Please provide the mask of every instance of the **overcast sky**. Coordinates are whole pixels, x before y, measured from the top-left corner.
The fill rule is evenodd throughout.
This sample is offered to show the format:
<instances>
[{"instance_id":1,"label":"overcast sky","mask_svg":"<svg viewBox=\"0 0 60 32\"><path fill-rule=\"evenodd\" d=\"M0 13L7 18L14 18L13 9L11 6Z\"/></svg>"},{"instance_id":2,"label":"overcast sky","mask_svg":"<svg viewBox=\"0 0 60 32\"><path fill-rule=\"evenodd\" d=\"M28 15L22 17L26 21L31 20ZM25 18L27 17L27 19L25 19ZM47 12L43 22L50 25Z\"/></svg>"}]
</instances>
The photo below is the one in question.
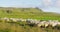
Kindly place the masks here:
<instances>
[{"instance_id":1,"label":"overcast sky","mask_svg":"<svg viewBox=\"0 0 60 32\"><path fill-rule=\"evenodd\" d=\"M60 13L60 0L0 0L0 7L38 7L45 11L51 12L55 12Z\"/></svg>"}]
</instances>

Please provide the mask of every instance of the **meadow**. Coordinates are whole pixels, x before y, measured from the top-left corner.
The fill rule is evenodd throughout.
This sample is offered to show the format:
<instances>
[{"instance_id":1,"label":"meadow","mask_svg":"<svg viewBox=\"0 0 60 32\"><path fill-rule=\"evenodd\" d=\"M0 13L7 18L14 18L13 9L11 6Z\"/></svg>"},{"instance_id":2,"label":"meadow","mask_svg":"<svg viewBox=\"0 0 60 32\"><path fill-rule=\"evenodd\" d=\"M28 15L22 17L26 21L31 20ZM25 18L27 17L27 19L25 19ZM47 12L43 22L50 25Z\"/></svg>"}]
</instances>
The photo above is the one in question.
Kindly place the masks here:
<instances>
[{"instance_id":1,"label":"meadow","mask_svg":"<svg viewBox=\"0 0 60 32\"><path fill-rule=\"evenodd\" d=\"M28 19L29 18L36 19L41 20L39 19L44 20L60 20L60 14L55 13L51 12L43 12L43 10L36 8L0 8L0 17L4 17L13 18L21 18ZM8 11L7 12L7 10L8 10Z\"/></svg>"},{"instance_id":2,"label":"meadow","mask_svg":"<svg viewBox=\"0 0 60 32\"><path fill-rule=\"evenodd\" d=\"M40 9L36 8L0 8L0 18L6 17L11 18L20 18L27 19L31 19L44 20L60 20L60 14L55 13L51 12L44 12ZM60 29L52 29L51 27L47 28L43 28L35 27L36 26L32 27L28 25L25 25L28 23L24 22L15 22L17 23L10 22L0 21L0 32L59 32L60 30Z\"/></svg>"}]
</instances>

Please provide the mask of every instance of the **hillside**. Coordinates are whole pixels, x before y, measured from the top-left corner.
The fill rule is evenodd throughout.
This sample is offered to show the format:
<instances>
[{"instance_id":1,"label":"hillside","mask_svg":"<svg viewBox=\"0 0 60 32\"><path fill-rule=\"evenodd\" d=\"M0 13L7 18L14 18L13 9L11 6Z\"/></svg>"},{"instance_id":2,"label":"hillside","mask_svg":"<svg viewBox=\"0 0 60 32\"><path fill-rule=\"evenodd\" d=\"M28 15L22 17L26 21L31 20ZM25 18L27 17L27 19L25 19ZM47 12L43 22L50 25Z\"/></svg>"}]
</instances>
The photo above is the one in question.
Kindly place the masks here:
<instances>
[{"instance_id":1,"label":"hillside","mask_svg":"<svg viewBox=\"0 0 60 32\"><path fill-rule=\"evenodd\" d=\"M44 12L40 9L36 8L13 8L9 7L11 8L7 7L9 8L0 7L0 17L7 17L11 18L9 17L18 18L26 18L24 19L30 18L35 19L48 20L60 20L60 14L58 14L50 12Z\"/></svg>"},{"instance_id":2,"label":"hillside","mask_svg":"<svg viewBox=\"0 0 60 32\"><path fill-rule=\"evenodd\" d=\"M24 18L24 19L27 19L27 18L37 19L37 20L60 20L60 14L54 13L53 12L43 12L41 9L38 9L38 8L12 8L10 7L10 8L5 8L3 7L4 8L0 7L0 17L2 18L0 19L0 32L59 32L60 31L60 26L59 25L57 27L51 27L48 25L49 27L45 28L44 27L38 27L37 25L36 26L34 24L28 24L27 22L24 21L12 21L13 19L12 20L9 19L10 21L6 21L6 18L2 19L3 17L7 17L7 18L15 18L15 20L16 20L16 18ZM46 22L44 23L45 24ZM1 19L2 19L2 20ZM5 19L5 20L4 20ZM38 21L37 21L38 22ZM53 22L53 21L52 21Z\"/></svg>"}]
</instances>

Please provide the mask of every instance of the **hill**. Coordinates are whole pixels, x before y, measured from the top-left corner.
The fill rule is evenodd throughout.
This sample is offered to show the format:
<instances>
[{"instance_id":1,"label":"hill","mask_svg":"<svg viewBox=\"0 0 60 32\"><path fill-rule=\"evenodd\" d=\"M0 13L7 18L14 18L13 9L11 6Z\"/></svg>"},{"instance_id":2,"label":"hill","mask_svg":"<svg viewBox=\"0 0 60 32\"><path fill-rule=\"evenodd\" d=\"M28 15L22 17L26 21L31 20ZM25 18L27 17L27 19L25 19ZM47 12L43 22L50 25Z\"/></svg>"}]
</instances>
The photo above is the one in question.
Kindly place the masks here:
<instances>
[{"instance_id":1,"label":"hill","mask_svg":"<svg viewBox=\"0 0 60 32\"><path fill-rule=\"evenodd\" d=\"M38 19L45 20L60 20L60 14L55 13L51 12L43 12L42 9L36 8L17 8L7 7L9 8L0 7L0 17L7 17L12 18L10 17L15 18L23 18L27 19L28 18L37 19L40 20Z\"/></svg>"}]
</instances>

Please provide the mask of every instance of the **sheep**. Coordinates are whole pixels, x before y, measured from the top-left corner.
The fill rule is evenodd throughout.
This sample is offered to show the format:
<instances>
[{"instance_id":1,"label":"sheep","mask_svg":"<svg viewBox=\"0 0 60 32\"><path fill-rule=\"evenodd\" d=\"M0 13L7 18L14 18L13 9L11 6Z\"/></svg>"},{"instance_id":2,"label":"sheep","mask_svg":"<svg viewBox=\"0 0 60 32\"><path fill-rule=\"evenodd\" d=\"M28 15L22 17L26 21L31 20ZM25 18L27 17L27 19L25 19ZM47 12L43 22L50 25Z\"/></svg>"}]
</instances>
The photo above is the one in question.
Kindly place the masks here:
<instances>
[{"instance_id":1,"label":"sheep","mask_svg":"<svg viewBox=\"0 0 60 32\"><path fill-rule=\"evenodd\" d=\"M5 17L0 19L2 21L9 22L10 21L9 18Z\"/></svg>"},{"instance_id":2,"label":"sheep","mask_svg":"<svg viewBox=\"0 0 60 32\"><path fill-rule=\"evenodd\" d=\"M16 18L10 18L10 21L15 22L17 22Z\"/></svg>"},{"instance_id":3,"label":"sheep","mask_svg":"<svg viewBox=\"0 0 60 32\"><path fill-rule=\"evenodd\" d=\"M31 19L27 19L26 21L29 25L30 24L35 22Z\"/></svg>"},{"instance_id":4,"label":"sheep","mask_svg":"<svg viewBox=\"0 0 60 32\"><path fill-rule=\"evenodd\" d=\"M50 26L54 27L58 24L56 20L56 22L51 20L52 21L45 22L47 21L43 21L38 24L37 23L38 27L40 27L42 26L46 28L47 27L50 25Z\"/></svg>"},{"instance_id":5,"label":"sheep","mask_svg":"<svg viewBox=\"0 0 60 32\"><path fill-rule=\"evenodd\" d=\"M10 21L8 17L7 19L5 16L4 20L9 22Z\"/></svg>"},{"instance_id":6,"label":"sheep","mask_svg":"<svg viewBox=\"0 0 60 32\"><path fill-rule=\"evenodd\" d=\"M35 24L37 24L41 21L39 20L34 19L34 20L31 21Z\"/></svg>"},{"instance_id":7,"label":"sheep","mask_svg":"<svg viewBox=\"0 0 60 32\"><path fill-rule=\"evenodd\" d=\"M49 22L45 22L45 24L44 22L45 28L49 26Z\"/></svg>"},{"instance_id":8,"label":"sheep","mask_svg":"<svg viewBox=\"0 0 60 32\"><path fill-rule=\"evenodd\" d=\"M28 23L38 24L40 22L38 20L28 19L25 21Z\"/></svg>"},{"instance_id":9,"label":"sheep","mask_svg":"<svg viewBox=\"0 0 60 32\"><path fill-rule=\"evenodd\" d=\"M30 25L36 26L39 22L39 21L31 19L27 19L26 22Z\"/></svg>"},{"instance_id":10,"label":"sheep","mask_svg":"<svg viewBox=\"0 0 60 32\"><path fill-rule=\"evenodd\" d=\"M49 25L53 28L57 26L58 24L58 22L54 20L50 20L52 21L49 21Z\"/></svg>"},{"instance_id":11,"label":"sheep","mask_svg":"<svg viewBox=\"0 0 60 32\"><path fill-rule=\"evenodd\" d=\"M19 22L22 20L17 18L16 17L16 21Z\"/></svg>"},{"instance_id":12,"label":"sheep","mask_svg":"<svg viewBox=\"0 0 60 32\"><path fill-rule=\"evenodd\" d=\"M44 23L40 23L36 25L39 27L44 27Z\"/></svg>"},{"instance_id":13,"label":"sheep","mask_svg":"<svg viewBox=\"0 0 60 32\"><path fill-rule=\"evenodd\" d=\"M38 27L41 27L42 25L41 23L37 24ZM44 24L43 24L44 25Z\"/></svg>"},{"instance_id":14,"label":"sheep","mask_svg":"<svg viewBox=\"0 0 60 32\"><path fill-rule=\"evenodd\" d=\"M58 23L52 23L52 27L53 27L57 26Z\"/></svg>"},{"instance_id":15,"label":"sheep","mask_svg":"<svg viewBox=\"0 0 60 32\"><path fill-rule=\"evenodd\" d=\"M24 19L20 18L19 20L21 21L25 21L26 23L26 19Z\"/></svg>"},{"instance_id":16,"label":"sheep","mask_svg":"<svg viewBox=\"0 0 60 32\"><path fill-rule=\"evenodd\" d=\"M39 27L45 27L45 25L46 21L43 21L39 23L36 25Z\"/></svg>"},{"instance_id":17,"label":"sheep","mask_svg":"<svg viewBox=\"0 0 60 32\"><path fill-rule=\"evenodd\" d=\"M55 28L56 30L56 28L59 29L60 29L60 22L57 22L57 24Z\"/></svg>"},{"instance_id":18,"label":"sheep","mask_svg":"<svg viewBox=\"0 0 60 32\"><path fill-rule=\"evenodd\" d=\"M60 25L60 22L58 22L58 25Z\"/></svg>"},{"instance_id":19,"label":"sheep","mask_svg":"<svg viewBox=\"0 0 60 32\"><path fill-rule=\"evenodd\" d=\"M40 21L34 21L36 25L37 24L41 22Z\"/></svg>"},{"instance_id":20,"label":"sheep","mask_svg":"<svg viewBox=\"0 0 60 32\"><path fill-rule=\"evenodd\" d=\"M28 19L16 18L11 18L3 17L5 18L0 18L0 20L7 22L11 21L14 22L18 22L22 21L23 22L24 21L28 23L30 26L32 24L33 26L33 24L38 26L39 27L45 27L45 28L49 26L49 25L53 28L58 26L56 25L60 25L60 22L57 20L48 20L48 22L47 22L44 20L40 20L32 19Z\"/></svg>"},{"instance_id":21,"label":"sheep","mask_svg":"<svg viewBox=\"0 0 60 32\"><path fill-rule=\"evenodd\" d=\"M32 25L32 19L26 19L27 24L30 26Z\"/></svg>"}]
</instances>

